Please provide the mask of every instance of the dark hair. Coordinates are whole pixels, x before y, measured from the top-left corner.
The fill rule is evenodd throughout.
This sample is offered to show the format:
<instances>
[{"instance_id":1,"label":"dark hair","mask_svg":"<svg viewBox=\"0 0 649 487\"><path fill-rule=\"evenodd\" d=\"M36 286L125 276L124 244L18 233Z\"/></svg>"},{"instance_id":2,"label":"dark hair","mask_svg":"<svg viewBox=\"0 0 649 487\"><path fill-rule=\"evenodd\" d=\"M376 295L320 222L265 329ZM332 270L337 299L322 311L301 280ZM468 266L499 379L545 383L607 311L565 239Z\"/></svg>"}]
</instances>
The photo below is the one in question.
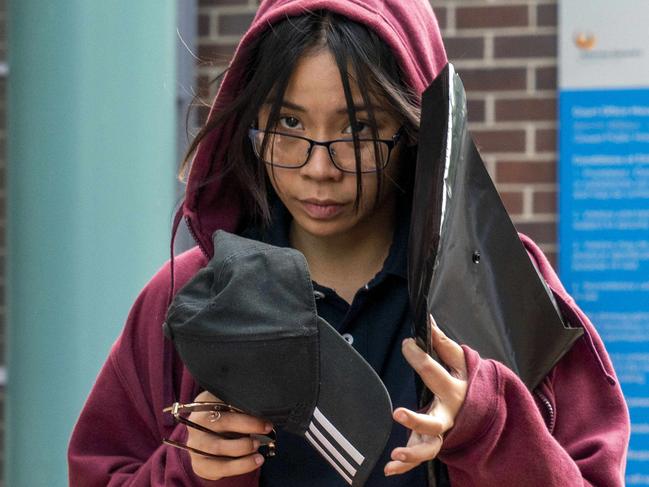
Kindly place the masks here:
<instances>
[{"instance_id":1,"label":"dark hair","mask_svg":"<svg viewBox=\"0 0 649 487\"><path fill-rule=\"evenodd\" d=\"M382 39L370 29L341 15L322 10L283 20L273 25L257 38L246 46L242 54L246 60L241 89L234 98L215 108L213 116L202 128L189 147L178 175L183 180L187 176L190 161L200 142L212 131L222 126L234 116L234 128L219 176L213 175L215 164L211 161L210 174L204 185L214 177L219 177L242 196L245 221L266 224L270 223L268 196L272 191L264 166L254 155L247 134L251 125L255 123L260 109L270 95L273 99L266 127L275 127L278 121L281 104L290 78L298 61L303 55L327 49L333 54L341 75L353 137L355 143L358 175L360 161L356 118L349 79L348 66L352 71L367 108L374 139L378 137L371 99L387 105L387 109L403 124L409 147L402 151L405 157L413 157L419 129L420 103L418 95L405 85L401 70L392 52ZM378 182L377 201L381 192L382 172L377 159L377 174ZM357 208L362 194L361 178L357 177ZM217 77L214 81L221 79L227 70ZM268 140L263 140L262 153ZM277 61L281 52L281 62Z\"/></svg>"}]
</instances>

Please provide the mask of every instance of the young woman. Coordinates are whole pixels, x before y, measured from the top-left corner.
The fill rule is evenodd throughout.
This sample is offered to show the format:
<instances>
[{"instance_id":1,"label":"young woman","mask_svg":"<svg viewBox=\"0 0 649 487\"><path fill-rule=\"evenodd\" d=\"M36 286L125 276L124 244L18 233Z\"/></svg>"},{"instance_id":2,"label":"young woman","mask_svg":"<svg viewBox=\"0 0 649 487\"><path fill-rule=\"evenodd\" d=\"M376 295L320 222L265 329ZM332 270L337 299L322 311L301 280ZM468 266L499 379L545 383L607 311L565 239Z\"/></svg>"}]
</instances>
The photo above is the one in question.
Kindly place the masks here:
<instances>
[{"instance_id":1,"label":"young woman","mask_svg":"<svg viewBox=\"0 0 649 487\"><path fill-rule=\"evenodd\" d=\"M317 312L342 333L376 370L387 387L394 405L394 427L383 456L366 485L376 486L477 485L622 485L629 430L627 411L606 351L591 324L568 296L540 251L526 239L526 247L546 280L570 311L571 325L584 327L585 333L555 367L533 395L508 368L450 340L434 325L432 339L443 366L424 353L411 341L406 268L409 209L418 135L420 95L447 63L436 19L426 0L273 0L262 2L253 24L242 40L217 95L208 121L190 149L193 159L182 213L198 245L161 269L136 300L123 333L114 346L78 421L69 448L71 485L107 485L322 486L347 485L301 438L279 432L280 455L268 460L258 453L259 443L249 435L268 433L273 425L242 413L225 412L217 422L205 412L193 412L189 419L208 429L243 433L242 439L223 439L177 423L162 410L174 402L217 400L206 391L200 391L161 332L169 297L205 265L214 252L210 237L217 228L240 233L277 245L294 247L305 254L319 299ZM435 394L435 402L417 413L416 376ZM163 437L222 458L215 459L162 444Z\"/></svg>"}]
</instances>

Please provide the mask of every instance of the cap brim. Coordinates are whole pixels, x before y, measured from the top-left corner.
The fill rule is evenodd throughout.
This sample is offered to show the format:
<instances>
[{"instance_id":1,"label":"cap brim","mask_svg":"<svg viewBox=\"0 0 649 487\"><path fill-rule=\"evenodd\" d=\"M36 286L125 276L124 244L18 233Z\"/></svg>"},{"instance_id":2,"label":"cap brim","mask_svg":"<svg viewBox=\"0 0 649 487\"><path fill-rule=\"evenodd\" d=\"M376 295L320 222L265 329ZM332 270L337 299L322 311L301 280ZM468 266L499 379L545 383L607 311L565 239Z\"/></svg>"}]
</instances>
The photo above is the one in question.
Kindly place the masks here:
<instances>
[{"instance_id":1,"label":"cap brim","mask_svg":"<svg viewBox=\"0 0 649 487\"><path fill-rule=\"evenodd\" d=\"M392 427L392 404L388 393L380 378L372 368L362 357L341 335L322 318L318 318L318 326L320 341L320 389L317 404L305 435L306 438L312 445L350 485L356 487L364 484L381 455L389 437Z\"/></svg>"}]
</instances>

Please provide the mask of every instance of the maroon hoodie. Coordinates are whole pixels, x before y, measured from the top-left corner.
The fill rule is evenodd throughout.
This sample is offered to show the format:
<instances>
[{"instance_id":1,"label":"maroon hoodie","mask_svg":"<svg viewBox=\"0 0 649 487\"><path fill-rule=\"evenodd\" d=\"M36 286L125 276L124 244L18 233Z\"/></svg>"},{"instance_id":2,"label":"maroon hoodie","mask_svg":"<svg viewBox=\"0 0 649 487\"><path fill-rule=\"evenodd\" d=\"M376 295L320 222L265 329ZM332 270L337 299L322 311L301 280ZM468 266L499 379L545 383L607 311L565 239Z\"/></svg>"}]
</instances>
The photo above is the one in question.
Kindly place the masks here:
<instances>
[{"instance_id":1,"label":"maroon hoodie","mask_svg":"<svg viewBox=\"0 0 649 487\"><path fill-rule=\"evenodd\" d=\"M579 485L622 486L629 433L628 413L607 353L591 323L565 291L545 257L528 238L521 239L555 295L564 317L574 326L582 326L586 331L532 395L513 372L498 362L481 359L478 353L465 346L469 377L468 394L454 426L447 434L439 458L447 465L452 486L574 486ZM69 447L70 484L74 486L128 486L199 485L224 487L257 487L260 471L217 481L205 481L193 474L187 453L161 444L164 437L185 441L186 431L161 410L175 401L191 402L199 390L162 333L170 289L172 264L168 263L147 284L132 307L123 332L114 345L78 420ZM447 62L437 22L427 0L269 0L262 3L252 25L240 43L245 45L276 21L311 10L328 9L370 26L391 47L411 87L421 94ZM213 252L211 236L216 229L236 230L239 219L238 199L216 180L204 185L207 176L217 173L233 123L209 135L200 145L191 170L182 213L199 245L174 259L174 293L207 263ZM238 48L213 105L213 111L236 94L246 61Z\"/></svg>"}]
</instances>

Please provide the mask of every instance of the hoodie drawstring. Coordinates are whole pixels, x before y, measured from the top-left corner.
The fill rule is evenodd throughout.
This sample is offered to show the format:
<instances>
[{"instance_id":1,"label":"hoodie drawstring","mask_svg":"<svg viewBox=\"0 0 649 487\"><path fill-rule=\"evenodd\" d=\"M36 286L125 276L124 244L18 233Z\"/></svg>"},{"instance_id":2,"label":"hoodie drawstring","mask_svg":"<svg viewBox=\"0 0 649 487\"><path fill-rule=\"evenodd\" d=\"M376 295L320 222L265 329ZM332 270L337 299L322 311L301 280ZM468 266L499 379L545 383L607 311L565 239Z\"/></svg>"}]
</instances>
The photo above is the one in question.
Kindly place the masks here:
<instances>
[{"instance_id":1,"label":"hoodie drawstring","mask_svg":"<svg viewBox=\"0 0 649 487\"><path fill-rule=\"evenodd\" d=\"M174 362L175 350L172 341L165 336L163 343L163 363L164 383L163 388L164 404L170 405L177 401L174 372ZM183 210L182 206L177 210L173 221L170 248L170 283L167 306L171 305L174 295L175 278L174 267L174 248L176 235L183 215ZM172 415L163 415L164 426L175 427L175 422Z\"/></svg>"}]
</instances>

